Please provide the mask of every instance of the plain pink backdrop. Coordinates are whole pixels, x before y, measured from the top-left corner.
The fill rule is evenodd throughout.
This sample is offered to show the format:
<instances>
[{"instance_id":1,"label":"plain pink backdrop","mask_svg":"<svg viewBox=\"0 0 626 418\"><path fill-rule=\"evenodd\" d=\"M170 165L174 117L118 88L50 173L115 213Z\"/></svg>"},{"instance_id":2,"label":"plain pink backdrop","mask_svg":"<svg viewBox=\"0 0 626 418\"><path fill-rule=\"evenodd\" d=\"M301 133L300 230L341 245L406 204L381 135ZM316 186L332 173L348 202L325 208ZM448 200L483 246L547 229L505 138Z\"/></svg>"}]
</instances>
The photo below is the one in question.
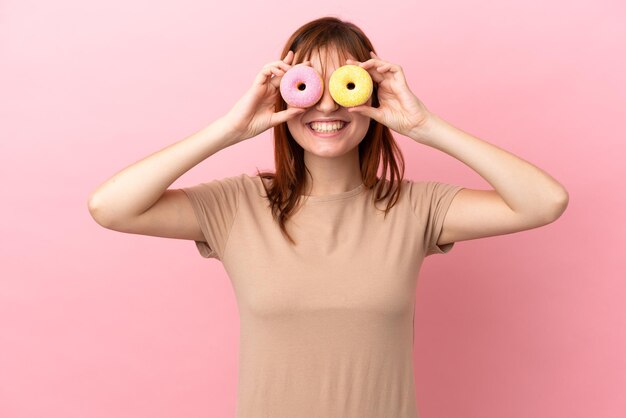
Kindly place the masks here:
<instances>
[{"instance_id":1,"label":"plain pink backdrop","mask_svg":"<svg viewBox=\"0 0 626 418\"><path fill-rule=\"evenodd\" d=\"M123 168L195 132L229 110L265 63L276 60L288 36L302 23L328 14L354 22L368 34L381 59L402 65L410 87L431 111L463 130L507 150L549 172L568 189L569 209L553 224L520 233L457 243L451 254L430 257L421 270L417 295L415 357L416 395L421 418L622 418L626 417L626 311L624 154L626 7L624 1L387 1L301 2L111 1L104 2L4 0L0 5L0 177L3 183L0 301L0 418L97 418L234 417L240 320L231 285L220 262L201 258L193 242L120 233L99 227L89 214L86 200L97 186ZM218 178L274 168L271 130L259 136L221 151L183 175L170 187L179 188ZM439 180L482 190L492 187L461 161L396 134L406 159L406 178Z\"/></svg>"}]
</instances>

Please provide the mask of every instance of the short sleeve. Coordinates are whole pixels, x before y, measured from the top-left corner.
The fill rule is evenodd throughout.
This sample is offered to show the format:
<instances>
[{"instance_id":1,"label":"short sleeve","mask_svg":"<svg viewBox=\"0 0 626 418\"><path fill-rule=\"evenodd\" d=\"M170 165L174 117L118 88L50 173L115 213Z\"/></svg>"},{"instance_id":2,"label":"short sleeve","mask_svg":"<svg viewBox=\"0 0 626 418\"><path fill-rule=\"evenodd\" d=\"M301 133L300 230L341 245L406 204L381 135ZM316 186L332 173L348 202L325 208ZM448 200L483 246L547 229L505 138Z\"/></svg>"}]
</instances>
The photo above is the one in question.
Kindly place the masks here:
<instances>
[{"instance_id":1,"label":"short sleeve","mask_svg":"<svg viewBox=\"0 0 626 418\"><path fill-rule=\"evenodd\" d=\"M425 232L423 244L425 253L424 257L434 254L444 254L451 251L455 243L453 242L446 244L440 246L436 244L441 234L445 217L454 197L464 187L451 184L433 181L410 182L410 199L415 213L419 221L425 225Z\"/></svg>"},{"instance_id":2,"label":"short sleeve","mask_svg":"<svg viewBox=\"0 0 626 418\"><path fill-rule=\"evenodd\" d=\"M187 195L192 206L197 220L204 236L206 241L195 241L197 249L202 257L222 260L230 232L237 212L241 187L241 176L236 176L215 180L180 189Z\"/></svg>"}]
</instances>

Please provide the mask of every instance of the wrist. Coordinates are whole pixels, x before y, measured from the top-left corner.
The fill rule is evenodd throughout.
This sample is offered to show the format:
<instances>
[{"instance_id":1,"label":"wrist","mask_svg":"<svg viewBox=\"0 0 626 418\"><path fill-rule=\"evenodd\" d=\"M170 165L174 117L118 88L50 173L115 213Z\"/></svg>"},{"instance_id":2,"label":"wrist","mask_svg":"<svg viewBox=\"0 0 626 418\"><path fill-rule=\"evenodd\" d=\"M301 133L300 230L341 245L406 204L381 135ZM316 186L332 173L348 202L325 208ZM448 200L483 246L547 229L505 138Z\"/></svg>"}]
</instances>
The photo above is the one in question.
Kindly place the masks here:
<instances>
[{"instance_id":1,"label":"wrist","mask_svg":"<svg viewBox=\"0 0 626 418\"><path fill-rule=\"evenodd\" d=\"M243 134L236 129L236 125L228 115L224 115L216 120L215 123L219 128L225 140L230 144L235 144L243 140Z\"/></svg>"},{"instance_id":2,"label":"wrist","mask_svg":"<svg viewBox=\"0 0 626 418\"><path fill-rule=\"evenodd\" d=\"M414 127L410 132L409 137L417 142L425 143L432 139L437 126L445 122L435 114L429 112L420 124Z\"/></svg>"}]
</instances>

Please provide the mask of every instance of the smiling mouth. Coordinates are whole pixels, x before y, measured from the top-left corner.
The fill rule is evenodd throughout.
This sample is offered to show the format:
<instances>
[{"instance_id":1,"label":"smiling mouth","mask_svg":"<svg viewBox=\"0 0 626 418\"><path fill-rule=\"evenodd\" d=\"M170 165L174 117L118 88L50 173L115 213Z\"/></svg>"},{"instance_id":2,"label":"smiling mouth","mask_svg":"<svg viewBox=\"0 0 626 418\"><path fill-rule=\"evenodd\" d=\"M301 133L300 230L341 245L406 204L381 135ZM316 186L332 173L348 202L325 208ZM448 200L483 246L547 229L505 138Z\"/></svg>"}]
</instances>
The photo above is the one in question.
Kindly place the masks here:
<instances>
[{"instance_id":1,"label":"smiling mouth","mask_svg":"<svg viewBox=\"0 0 626 418\"><path fill-rule=\"evenodd\" d=\"M307 126L309 130L315 134L327 135L331 134L335 134L342 131L343 130L348 126L350 122L345 122L341 121L343 122L337 122L332 124L332 125L336 125L340 127L337 129L320 129L321 126L316 124L317 129L314 129L313 126L316 122L307 123L306 126Z\"/></svg>"}]
</instances>

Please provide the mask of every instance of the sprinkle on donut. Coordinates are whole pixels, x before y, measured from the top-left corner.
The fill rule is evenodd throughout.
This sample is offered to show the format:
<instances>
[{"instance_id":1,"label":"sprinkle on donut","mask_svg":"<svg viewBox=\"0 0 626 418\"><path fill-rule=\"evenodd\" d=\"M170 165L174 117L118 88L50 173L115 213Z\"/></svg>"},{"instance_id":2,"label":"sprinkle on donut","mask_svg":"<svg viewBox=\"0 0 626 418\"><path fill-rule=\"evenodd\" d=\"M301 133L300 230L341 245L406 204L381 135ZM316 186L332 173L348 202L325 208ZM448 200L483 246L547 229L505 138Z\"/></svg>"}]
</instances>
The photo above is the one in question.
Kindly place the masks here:
<instances>
[{"instance_id":1,"label":"sprinkle on donut","mask_svg":"<svg viewBox=\"0 0 626 418\"><path fill-rule=\"evenodd\" d=\"M296 107L305 108L314 105L321 97L323 93L323 81L315 69L304 64L297 64L288 70L282 77L280 84L280 91L281 95L287 104Z\"/></svg>"},{"instance_id":2,"label":"sprinkle on donut","mask_svg":"<svg viewBox=\"0 0 626 418\"><path fill-rule=\"evenodd\" d=\"M368 72L360 66L352 65L344 65L335 70L330 78L329 85L329 91L335 102L345 107L352 107L361 105L367 101L373 92L373 82Z\"/></svg>"}]
</instances>

